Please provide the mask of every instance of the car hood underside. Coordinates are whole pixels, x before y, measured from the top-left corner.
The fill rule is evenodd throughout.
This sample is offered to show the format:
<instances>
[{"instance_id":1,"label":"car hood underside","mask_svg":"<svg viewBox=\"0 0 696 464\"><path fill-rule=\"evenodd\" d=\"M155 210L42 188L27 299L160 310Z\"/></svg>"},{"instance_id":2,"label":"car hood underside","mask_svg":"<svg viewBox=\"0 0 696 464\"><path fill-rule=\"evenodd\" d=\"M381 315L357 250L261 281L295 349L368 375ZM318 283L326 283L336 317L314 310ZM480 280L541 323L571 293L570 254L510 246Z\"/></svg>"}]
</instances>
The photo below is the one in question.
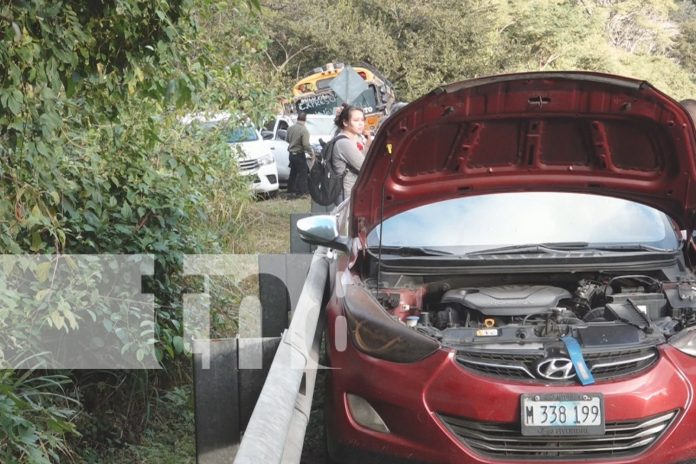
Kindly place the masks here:
<instances>
[{"instance_id":1,"label":"car hood underside","mask_svg":"<svg viewBox=\"0 0 696 464\"><path fill-rule=\"evenodd\" d=\"M382 219L420 205L461 196L514 191L562 191L591 193L625 198L653 206L665 212L683 228L693 230L696 214L696 177L694 124L682 105L645 82L595 73L566 72L562 73L529 73L471 80L439 88L403 108L389 118L379 132L367 156L353 194L351 234L364 237Z\"/></svg>"}]
</instances>

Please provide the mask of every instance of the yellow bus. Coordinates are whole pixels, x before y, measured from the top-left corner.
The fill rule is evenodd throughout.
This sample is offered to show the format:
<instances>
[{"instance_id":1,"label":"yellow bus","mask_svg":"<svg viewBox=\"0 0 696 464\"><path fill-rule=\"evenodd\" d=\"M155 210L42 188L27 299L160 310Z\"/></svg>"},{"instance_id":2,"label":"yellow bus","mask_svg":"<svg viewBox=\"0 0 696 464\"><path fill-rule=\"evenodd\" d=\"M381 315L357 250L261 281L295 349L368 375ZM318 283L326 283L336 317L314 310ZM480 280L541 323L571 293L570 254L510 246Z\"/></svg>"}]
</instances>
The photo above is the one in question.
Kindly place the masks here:
<instances>
[{"instance_id":1,"label":"yellow bus","mask_svg":"<svg viewBox=\"0 0 696 464\"><path fill-rule=\"evenodd\" d=\"M326 114L333 115L336 109L342 102L329 85L345 68L342 63L330 63L324 66L313 69L311 74L304 77L293 86L292 110L296 112L302 111L308 114ZM390 83L374 69L366 65L353 67L353 70L364 79L368 87L360 96L350 103L363 109L366 117L366 126L370 129L375 129L383 117L389 114L391 107L395 102L395 96Z\"/></svg>"}]
</instances>

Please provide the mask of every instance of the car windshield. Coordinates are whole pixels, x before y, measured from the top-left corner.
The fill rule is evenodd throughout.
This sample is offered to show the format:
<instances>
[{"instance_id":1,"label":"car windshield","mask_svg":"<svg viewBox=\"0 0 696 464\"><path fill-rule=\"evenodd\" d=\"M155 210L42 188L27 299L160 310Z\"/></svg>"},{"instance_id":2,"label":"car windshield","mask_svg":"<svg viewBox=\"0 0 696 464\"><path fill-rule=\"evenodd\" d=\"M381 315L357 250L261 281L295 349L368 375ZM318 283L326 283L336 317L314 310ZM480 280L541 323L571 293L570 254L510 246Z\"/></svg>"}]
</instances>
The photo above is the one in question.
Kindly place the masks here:
<instances>
[{"instance_id":1,"label":"car windshield","mask_svg":"<svg viewBox=\"0 0 696 464\"><path fill-rule=\"evenodd\" d=\"M228 143L237 143L255 141L259 139L256 131L253 127L246 126L242 127L238 127L231 130L227 138Z\"/></svg>"},{"instance_id":2,"label":"car windshield","mask_svg":"<svg viewBox=\"0 0 696 464\"><path fill-rule=\"evenodd\" d=\"M422 206L406 211L383 221L382 247L437 249L458 253L479 252L498 248L542 244L550 246L556 244L565 249L587 248L628 249L651 249L674 250L679 248L679 240L670 220L662 212L641 204L617 198L585 194L546 192L519 192L476 196L443 201ZM368 236L368 247L377 247L379 243L379 225Z\"/></svg>"}]
</instances>

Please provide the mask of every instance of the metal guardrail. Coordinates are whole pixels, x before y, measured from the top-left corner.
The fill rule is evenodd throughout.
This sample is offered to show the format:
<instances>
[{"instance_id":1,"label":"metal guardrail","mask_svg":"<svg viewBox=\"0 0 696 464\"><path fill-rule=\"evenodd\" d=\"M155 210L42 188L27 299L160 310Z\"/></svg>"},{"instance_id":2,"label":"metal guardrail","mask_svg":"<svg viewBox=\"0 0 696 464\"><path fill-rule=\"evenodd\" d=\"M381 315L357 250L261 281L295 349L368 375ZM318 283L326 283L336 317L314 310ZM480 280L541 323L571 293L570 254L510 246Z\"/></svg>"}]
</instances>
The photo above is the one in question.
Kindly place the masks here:
<instances>
[{"instance_id":1,"label":"metal guardrail","mask_svg":"<svg viewBox=\"0 0 696 464\"><path fill-rule=\"evenodd\" d=\"M310 268L289 327L283 334L262 390L245 431L234 461L235 464L280 463L299 463L313 395L320 341L323 330L320 316L325 287L328 278L329 260L326 248L319 247L313 256Z\"/></svg>"}]
</instances>

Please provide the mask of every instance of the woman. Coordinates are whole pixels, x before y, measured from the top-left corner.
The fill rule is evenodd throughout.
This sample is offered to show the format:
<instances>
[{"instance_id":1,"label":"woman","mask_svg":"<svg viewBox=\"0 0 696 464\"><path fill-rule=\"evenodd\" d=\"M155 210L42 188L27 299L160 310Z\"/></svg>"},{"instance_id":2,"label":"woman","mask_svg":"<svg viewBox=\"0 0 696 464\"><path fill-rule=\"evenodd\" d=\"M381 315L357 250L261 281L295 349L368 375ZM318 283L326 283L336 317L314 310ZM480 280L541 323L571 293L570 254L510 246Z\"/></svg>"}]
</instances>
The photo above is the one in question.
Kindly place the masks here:
<instances>
[{"instance_id":1,"label":"woman","mask_svg":"<svg viewBox=\"0 0 696 464\"><path fill-rule=\"evenodd\" d=\"M336 205L350 197L351 191L355 183L364 159L364 154L367 150L372 140L372 135L365 132L365 119L362 109L349 105L344 105L334 120L337 130L336 140L332 156L332 168L336 174L343 177L343 195L337 200ZM363 137L367 138L363 144ZM358 144L362 145L361 150Z\"/></svg>"}]
</instances>

